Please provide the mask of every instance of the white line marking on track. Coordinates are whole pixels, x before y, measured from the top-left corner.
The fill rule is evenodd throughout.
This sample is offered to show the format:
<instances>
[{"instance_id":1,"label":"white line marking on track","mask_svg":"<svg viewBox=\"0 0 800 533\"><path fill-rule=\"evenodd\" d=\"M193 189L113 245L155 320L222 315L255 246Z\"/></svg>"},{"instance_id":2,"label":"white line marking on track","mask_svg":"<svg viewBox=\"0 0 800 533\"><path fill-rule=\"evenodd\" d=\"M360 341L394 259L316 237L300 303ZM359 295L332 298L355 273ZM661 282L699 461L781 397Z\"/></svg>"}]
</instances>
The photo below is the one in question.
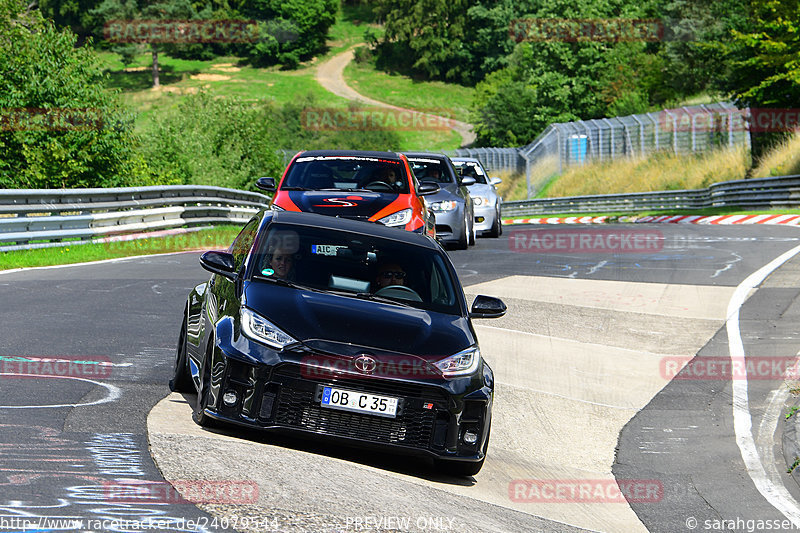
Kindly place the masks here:
<instances>
[{"instance_id":1,"label":"white line marking on track","mask_svg":"<svg viewBox=\"0 0 800 533\"><path fill-rule=\"evenodd\" d=\"M739 326L739 311L750 291L762 283L771 273L800 252L800 245L783 254L747 277L742 283L738 285L728 304L726 326L732 367L738 365L743 369L742 379L732 379L734 429L737 444L749 475L758 490L770 504L778 510L796 526L800 527L800 507L782 484L776 484L769 478L759 455L752 433L752 418L749 410L748 385L745 362L745 354Z\"/></svg>"},{"instance_id":2,"label":"white line marking on track","mask_svg":"<svg viewBox=\"0 0 800 533\"><path fill-rule=\"evenodd\" d=\"M40 405L28 406L0 405L0 409L36 409L49 408L76 407L97 405L111 402L121 398L121 392L119 388L113 385L100 382L88 379L69 376L41 375L32 374L10 373L0 372L0 376L14 376L26 378L45 378L72 379L91 383L106 388L108 392L105 397L95 401L84 403L62 404Z\"/></svg>"},{"instance_id":3,"label":"white line marking on track","mask_svg":"<svg viewBox=\"0 0 800 533\"><path fill-rule=\"evenodd\" d=\"M589 275L593 274L598 270L605 266L605 265L609 262L604 260L591 267L587 273L587 275Z\"/></svg>"},{"instance_id":4,"label":"white line marking on track","mask_svg":"<svg viewBox=\"0 0 800 533\"><path fill-rule=\"evenodd\" d=\"M171 252L158 254L140 255L122 257L95 261L57 265L34 267L26 267L4 270L0 270L0 275L25 271L38 270L43 270L94 265L108 263L122 262L123 261L172 255L192 253L199 253L201 250L185 250L187 251Z\"/></svg>"},{"instance_id":5,"label":"white line marking on track","mask_svg":"<svg viewBox=\"0 0 800 533\"><path fill-rule=\"evenodd\" d=\"M734 264L742 260L742 257L738 254L734 252L730 252L737 258L733 260L726 262L726 266L722 268L717 270L710 278L715 278L720 274L732 268Z\"/></svg>"}]
</instances>

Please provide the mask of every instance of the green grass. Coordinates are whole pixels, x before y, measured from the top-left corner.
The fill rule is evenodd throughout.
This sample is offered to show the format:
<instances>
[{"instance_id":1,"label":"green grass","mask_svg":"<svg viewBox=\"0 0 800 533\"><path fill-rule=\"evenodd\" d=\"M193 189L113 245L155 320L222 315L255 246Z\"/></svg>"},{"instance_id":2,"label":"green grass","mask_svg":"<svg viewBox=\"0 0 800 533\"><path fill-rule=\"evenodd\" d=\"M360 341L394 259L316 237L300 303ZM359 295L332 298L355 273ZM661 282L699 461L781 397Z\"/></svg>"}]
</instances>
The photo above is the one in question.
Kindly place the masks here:
<instances>
[{"instance_id":1,"label":"green grass","mask_svg":"<svg viewBox=\"0 0 800 533\"><path fill-rule=\"evenodd\" d=\"M314 77L314 69L306 68L294 71L281 71L276 68L255 68L242 63L236 57L222 57L207 61L177 59L161 54L159 60L161 88L153 89L150 67L151 55L145 54L139 55L126 71L116 55L109 52L100 52L109 75L108 87L122 90L122 99L138 113L136 124L137 132L146 132L159 112L178 105L183 95L205 91L217 97L235 97L248 102L271 101L281 104L295 100L300 95L312 94L318 106L344 108L349 101L330 93L317 83ZM144 66L145 70L132 70Z\"/></svg>"},{"instance_id":2,"label":"green grass","mask_svg":"<svg viewBox=\"0 0 800 533\"><path fill-rule=\"evenodd\" d=\"M373 20L372 8L366 3L353 6L347 5L340 9L335 24L331 27L328 48L325 52L301 65L299 69L292 71L280 70L279 66L255 68L236 57L219 57L212 60L189 60L170 57L163 53L159 54L160 88L152 88L152 57L150 53L139 54L130 65L123 65L118 55L107 51L99 52L108 77L107 87L121 91L123 101L136 112L135 128L138 134L147 135L152 128L158 116L175 107L189 94L205 91L216 97L235 98L254 103L269 101L280 105L297 101L298 97L312 95L315 107L344 109L352 103L327 91L315 80L316 65L356 44L363 43L366 29L380 33L381 29ZM460 147L461 137L451 130L441 131L398 131L400 146L385 147L392 150L421 150L444 151ZM446 101L443 90L448 84L439 84L443 87L437 94L440 101ZM430 90L427 84L419 87L409 87L413 92L423 89ZM384 74L375 71L375 76L379 78ZM304 149L303 145L291 149Z\"/></svg>"},{"instance_id":3,"label":"green grass","mask_svg":"<svg viewBox=\"0 0 800 533\"><path fill-rule=\"evenodd\" d=\"M437 114L447 113L454 118L465 122L469 122L469 110L475 89L454 84L437 81L418 81L406 76L378 71L373 62L358 63L354 60L346 68L344 74L345 79L350 86L361 94L380 101L403 107L426 111L433 110L440 110Z\"/></svg>"},{"instance_id":4,"label":"green grass","mask_svg":"<svg viewBox=\"0 0 800 533\"><path fill-rule=\"evenodd\" d=\"M173 236L139 239L131 241L67 245L69 246L5 252L0 252L0 270L27 267L46 266L79 263L131 256L165 253L187 250L198 250L227 248L242 228L235 226L220 226L214 228Z\"/></svg>"}]
</instances>

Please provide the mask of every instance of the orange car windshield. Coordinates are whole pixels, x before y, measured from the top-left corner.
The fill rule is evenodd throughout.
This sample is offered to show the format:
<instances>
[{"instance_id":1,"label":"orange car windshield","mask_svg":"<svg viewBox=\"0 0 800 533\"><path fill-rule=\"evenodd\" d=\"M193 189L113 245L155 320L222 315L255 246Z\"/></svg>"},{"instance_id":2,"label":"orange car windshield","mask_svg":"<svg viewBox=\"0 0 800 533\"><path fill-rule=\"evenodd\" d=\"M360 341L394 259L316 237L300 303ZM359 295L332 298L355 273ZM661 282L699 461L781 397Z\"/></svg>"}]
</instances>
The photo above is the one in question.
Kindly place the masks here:
<instances>
[{"instance_id":1,"label":"orange car windshield","mask_svg":"<svg viewBox=\"0 0 800 533\"><path fill-rule=\"evenodd\" d=\"M401 161L366 157L317 156L313 157L300 157L294 161L281 188L299 188L311 190L365 190L382 193L409 193L409 180Z\"/></svg>"}]
</instances>

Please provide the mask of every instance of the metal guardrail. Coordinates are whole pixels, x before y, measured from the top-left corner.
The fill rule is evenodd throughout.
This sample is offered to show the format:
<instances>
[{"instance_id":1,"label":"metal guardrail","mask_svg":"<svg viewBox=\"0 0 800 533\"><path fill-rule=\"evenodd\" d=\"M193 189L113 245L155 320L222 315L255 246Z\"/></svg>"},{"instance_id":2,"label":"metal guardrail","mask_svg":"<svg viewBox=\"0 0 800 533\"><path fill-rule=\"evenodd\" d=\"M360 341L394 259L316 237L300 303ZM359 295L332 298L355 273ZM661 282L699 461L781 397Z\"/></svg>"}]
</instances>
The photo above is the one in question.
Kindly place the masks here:
<instances>
[{"instance_id":1,"label":"metal guardrail","mask_svg":"<svg viewBox=\"0 0 800 533\"><path fill-rule=\"evenodd\" d=\"M85 243L99 237L184 227L193 227L224 223L231 224L244 224L269 201L269 197L258 193L208 186L155 186L147 187L95 189L0 189L0 251L61 245L61 241L77 239Z\"/></svg>"},{"instance_id":2,"label":"metal guardrail","mask_svg":"<svg viewBox=\"0 0 800 533\"><path fill-rule=\"evenodd\" d=\"M512 217L553 214L654 211L655 210L688 210L709 208L732 207L751 209L791 208L800 206L800 175L741 180L716 183L706 189L690 190L661 191L640 193L581 196L503 202L503 217Z\"/></svg>"}]
</instances>

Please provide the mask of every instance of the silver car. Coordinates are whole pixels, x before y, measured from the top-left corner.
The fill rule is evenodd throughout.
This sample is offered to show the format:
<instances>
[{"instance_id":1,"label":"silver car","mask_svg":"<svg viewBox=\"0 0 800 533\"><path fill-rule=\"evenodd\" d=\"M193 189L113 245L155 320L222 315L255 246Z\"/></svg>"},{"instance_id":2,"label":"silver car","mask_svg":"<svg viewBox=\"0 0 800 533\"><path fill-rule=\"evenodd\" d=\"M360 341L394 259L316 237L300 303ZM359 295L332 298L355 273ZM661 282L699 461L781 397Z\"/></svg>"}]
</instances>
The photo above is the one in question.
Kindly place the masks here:
<instances>
[{"instance_id":1,"label":"silver car","mask_svg":"<svg viewBox=\"0 0 800 533\"><path fill-rule=\"evenodd\" d=\"M470 178L463 178L458 174L449 157L443 154L419 152L406 152L405 154L417 179L422 183L429 182L438 183L440 191L425 197L425 202L434 214L437 239L444 244L452 245L455 249L465 249L475 244L474 205L468 189L475 181Z\"/></svg>"},{"instance_id":2,"label":"silver car","mask_svg":"<svg viewBox=\"0 0 800 533\"><path fill-rule=\"evenodd\" d=\"M495 186L503 181L498 177L489 177L485 169L478 159L466 157L453 157L451 159L456 169L462 177L472 177L476 182L468 188L473 201L474 211L475 231L480 234L495 237L502 235L502 220L501 216L502 206L502 199L497 193Z\"/></svg>"}]
</instances>

